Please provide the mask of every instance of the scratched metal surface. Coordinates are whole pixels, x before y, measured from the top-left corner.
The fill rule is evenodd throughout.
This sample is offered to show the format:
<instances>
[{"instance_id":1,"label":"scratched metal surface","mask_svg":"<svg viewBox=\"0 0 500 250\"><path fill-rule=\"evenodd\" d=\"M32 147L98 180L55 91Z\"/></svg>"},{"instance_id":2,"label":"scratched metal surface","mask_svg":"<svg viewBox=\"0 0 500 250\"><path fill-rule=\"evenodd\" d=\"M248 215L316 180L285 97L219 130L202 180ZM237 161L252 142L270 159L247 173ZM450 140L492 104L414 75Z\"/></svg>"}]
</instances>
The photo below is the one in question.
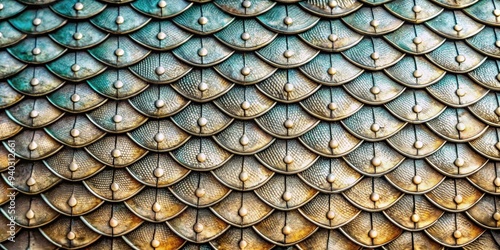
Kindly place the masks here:
<instances>
[{"instance_id":1,"label":"scratched metal surface","mask_svg":"<svg viewBox=\"0 0 500 250\"><path fill-rule=\"evenodd\" d=\"M0 0L0 159L0 247L7 249L357 249L369 248L398 249L500 249L500 168L500 60L500 0L93 0ZM18 192L15 201L16 243L8 241L10 191ZM8 151L14 143L16 158L15 174L8 171Z\"/></svg>"}]
</instances>

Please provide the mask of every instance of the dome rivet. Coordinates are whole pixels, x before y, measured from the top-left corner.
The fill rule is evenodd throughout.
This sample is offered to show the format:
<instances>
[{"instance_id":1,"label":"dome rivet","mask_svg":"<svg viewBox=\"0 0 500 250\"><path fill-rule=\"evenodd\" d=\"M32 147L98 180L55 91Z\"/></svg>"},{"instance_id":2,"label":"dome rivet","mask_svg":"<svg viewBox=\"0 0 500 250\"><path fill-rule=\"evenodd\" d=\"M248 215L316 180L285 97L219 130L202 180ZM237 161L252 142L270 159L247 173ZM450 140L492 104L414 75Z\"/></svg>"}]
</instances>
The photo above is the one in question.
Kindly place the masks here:
<instances>
[{"instance_id":1,"label":"dome rivet","mask_svg":"<svg viewBox=\"0 0 500 250\"><path fill-rule=\"evenodd\" d=\"M416 185L417 185L421 184L422 180L422 178L420 176L416 175L415 175L412 180L412 182Z\"/></svg>"},{"instance_id":2,"label":"dome rivet","mask_svg":"<svg viewBox=\"0 0 500 250\"><path fill-rule=\"evenodd\" d=\"M207 156L203 153L199 153L196 157L197 161L201 163L205 162L207 158Z\"/></svg>"},{"instance_id":3,"label":"dome rivet","mask_svg":"<svg viewBox=\"0 0 500 250\"><path fill-rule=\"evenodd\" d=\"M293 23L293 19L292 18L287 16L287 18L286 16L283 20L284 24L289 25L291 25Z\"/></svg>"},{"instance_id":4,"label":"dome rivet","mask_svg":"<svg viewBox=\"0 0 500 250\"><path fill-rule=\"evenodd\" d=\"M120 16L117 16L115 21L117 25L118 24L123 24L124 22L124 17Z\"/></svg>"},{"instance_id":5,"label":"dome rivet","mask_svg":"<svg viewBox=\"0 0 500 250\"><path fill-rule=\"evenodd\" d=\"M203 16L198 19L198 23L201 25L204 25L208 23L208 18L207 18Z\"/></svg>"},{"instance_id":6,"label":"dome rivet","mask_svg":"<svg viewBox=\"0 0 500 250\"><path fill-rule=\"evenodd\" d=\"M84 6L81 2L77 2L76 4L75 2L74 9L78 11L79 11L83 9L84 7Z\"/></svg>"}]
</instances>

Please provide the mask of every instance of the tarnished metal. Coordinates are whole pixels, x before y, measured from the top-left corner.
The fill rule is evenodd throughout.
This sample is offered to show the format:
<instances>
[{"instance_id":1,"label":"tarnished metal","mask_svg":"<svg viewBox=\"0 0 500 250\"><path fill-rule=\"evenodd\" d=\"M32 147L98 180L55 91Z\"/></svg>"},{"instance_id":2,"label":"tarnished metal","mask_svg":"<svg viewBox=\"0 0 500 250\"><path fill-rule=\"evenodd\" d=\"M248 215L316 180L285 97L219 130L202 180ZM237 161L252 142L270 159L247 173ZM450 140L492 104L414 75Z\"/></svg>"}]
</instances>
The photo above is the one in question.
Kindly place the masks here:
<instances>
[{"instance_id":1,"label":"tarnished metal","mask_svg":"<svg viewBox=\"0 0 500 250\"><path fill-rule=\"evenodd\" d=\"M500 249L500 0L58 0L0 0L0 249L329 249L486 249Z\"/></svg>"}]
</instances>

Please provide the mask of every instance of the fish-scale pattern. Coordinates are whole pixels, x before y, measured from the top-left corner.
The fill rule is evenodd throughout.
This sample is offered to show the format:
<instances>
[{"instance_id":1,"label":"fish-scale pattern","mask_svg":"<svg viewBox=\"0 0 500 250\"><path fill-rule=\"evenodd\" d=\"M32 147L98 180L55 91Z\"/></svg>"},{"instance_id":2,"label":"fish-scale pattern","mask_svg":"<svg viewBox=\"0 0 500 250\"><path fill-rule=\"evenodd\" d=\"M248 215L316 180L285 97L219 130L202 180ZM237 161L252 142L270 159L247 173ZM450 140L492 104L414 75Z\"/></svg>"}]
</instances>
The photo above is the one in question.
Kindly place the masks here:
<instances>
[{"instance_id":1,"label":"fish-scale pattern","mask_svg":"<svg viewBox=\"0 0 500 250\"><path fill-rule=\"evenodd\" d=\"M487 0L87 0L0 0L0 138L2 142L0 162L0 247L7 249L266 249L286 247L293 249L437 249L461 247L465 249L499 249L500 201L500 96L500 0ZM15 193L15 242L9 241L10 193ZM16 158L12 163L5 157L14 145ZM15 171L8 170L15 161Z\"/></svg>"}]
</instances>

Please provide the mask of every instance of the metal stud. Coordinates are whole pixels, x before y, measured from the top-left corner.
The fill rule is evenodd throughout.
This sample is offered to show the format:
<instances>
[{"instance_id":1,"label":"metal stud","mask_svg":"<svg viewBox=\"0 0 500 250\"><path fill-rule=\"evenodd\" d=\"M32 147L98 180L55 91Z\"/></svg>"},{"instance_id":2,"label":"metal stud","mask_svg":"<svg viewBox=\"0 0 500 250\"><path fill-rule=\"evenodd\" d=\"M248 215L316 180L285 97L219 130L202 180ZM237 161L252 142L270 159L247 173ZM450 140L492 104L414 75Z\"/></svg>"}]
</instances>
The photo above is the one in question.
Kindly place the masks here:
<instances>
[{"instance_id":1,"label":"metal stud","mask_svg":"<svg viewBox=\"0 0 500 250\"><path fill-rule=\"evenodd\" d=\"M456 31L459 32L463 30L463 27L461 25L457 24L452 28Z\"/></svg>"},{"instance_id":2,"label":"metal stud","mask_svg":"<svg viewBox=\"0 0 500 250\"><path fill-rule=\"evenodd\" d=\"M500 149L500 142L497 142L495 145L495 146L499 151Z\"/></svg>"},{"instance_id":3,"label":"metal stud","mask_svg":"<svg viewBox=\"0 0 500 250\"><path fill-rule=\"evenodd\" d=\"M282 228L282 232L284 235L288 235L291 234L292 230L290 226L286 225Z\"/></svg>"},{"instance_id":4,"label":"metal stud","mask_svg":"<svg viewBox=\"0 0 500 250\"><path fill-rule=\"evenodd\" d=\"M39 83L40 81L36 78L32 78L30 81L30 85L32 86L36 86L40 84Z\"/></svg>"},{"instance_id":5,"label":"metal stud","mask_svg":"<svg viewBox=\"0 0 500 250\"><path fill-rule=\"evenodd\" d=\"M250 102L246 101L245 101L241 103L241 108L244 110L248 110L250 107L251 106Z\"/></svg>"},{"instance_id":6,"label":"metal stud","mask_svg":"<svg viewBox=\"0 0 500 250\"><path fill-rule=\"evenodd\" d=\"M381 91L379 87L377 86L372 86L374 87L370 88L370 92L375 95L379 94Z\"/></svg>"},{"instance_id":7,"label":"metal stud","mask_svg":"<svg viewBox=\"0 0 500 250\"><path fill-rule=\"evenodd\" d=\"M246 32L245 32L241 34L241 39L245 41L246 41L250 39L250 34Z\"/></svg>"},{"instance_id":8,"label":"metal stud","mask_svg":"<svg viewBox=\"0 0 500 250\"><path fill-rule=\"evenodd\" d=\"M194 225L193 229L196 233L200 233L204 230L204 226L200 223L199 222Z\"/></svg>"},{"instance_id":9,"label":"metal stud","mask_svg":"<svg viewBox=\"0 0 500 250\"><path fill-rule=\"evenodd\" d=\"M284 86L284 90L289 93L292 92L293 92L294 89L294 85L290 83L286 83Z\"/></svg>"},{"instance_id":10,"label":"metal stud","mask_svg":"<svg viewBox=\"0 0 500 250\"><path fill-rule=\"evenodd\" d=\"M251 73L251 69L250 68L245 66L245 67L242 68L240 72L242 75L247 76Z\"/></svg>"},{"instance_id":11,"label":"metal stud","mask_svg":"<svg viewBox=\"0 0 500 250\"><path fill-rule=\"evenodd\" d=\"M377 230L371 229L368 234L369 237L373 239L377 237L378 236L378 232L376 231Z\"/></svg>"},{"instance_id":12,"label":"metal stud","mask_svg":"<svg viewBox=\"0 0 500 250\"><path fill-rule=\"evenodd\" d=\"M283 158L283 162L287 164L289 164L293 163L294 160L292 156L291 155L287 155Z\"/></svg>"},{"instance_id":13,"label":"metal stud","mask_svg":"<svg viewBox=\"0 0 500 250\"><path fill-rule=\"evenodd\" d=\"M379 53L378 52L374 52L371 54L371 58L374 60L378 60L380 57Z\"/></svg>"},{"instance_id":14,"label":"metal stud","mask_svg":"<svg viewBox=\"0 0 500 250\"><path fill-rule=\"evenodd\" d=\"M373 157L371 160L371 164L376 167L380 166L382 164L382 160L378 157Z\"/></svg>"},{"instance_id":15,"label":"metal stud","mask_svg":"<svg viewBox=\"0 0 500 250\"><path fill-rule=\"evenodd\" d=\"M284 127L288 129L290 129L294 127L294 122L292 120L288 119L284 122Z\"/></svg>"},{"instance_id":16,"label":"metal stud","mask_svg":"<svg viewBox=\"0 0 500 250\"><path fill-rule=\"evenodd\" d=\"M291 50L285 50L283 54L283 55L285 58L289 58L293 56L294 54L295 53Z\"/></svg>"},{"instance_id":17,"label":"metal stud","mask_svg":"<svg viewBox=\"0 0 500 250\"><path fill-rule=\"evenodd\" d=\"M496 177L493 182L493 183L496 187L500 187L500 177Z\"/></svg>"},{"instance_id":18,"label":"metal stud","mask_svg":"<svg viewBox=\"0 0 500 250\"><path fill-rule=\"evenodd\" d=\"M328 40L330 40L332 42L336 42L338 40L338 36L335 34L331 34L328 36Z\"/></svg>"},{"instance_id":19,"label":"metal stud","mask_svg":"<svg viewBox=\"0 0 500 250\"><path fill-rule=\"evenodd\" d=\"M377 28L380 24L380 22L378 20L374 19L370 22L370 25L375 28Z\"/></svg>"},{"instance_id":20,"label":"metal stud","mask_svg":"<svg viewBox=\"0 0 500 250\"><path fill-rule=\"evenodd\" d=\"M456 95L460 97L461 97L465 96L466 92L463 88L458 88L456 91Z\"/></svg>"},{"instance_id":21,"label":"metal stud","mask_svg":"<svg viewBox=\"0 0 500 250\"><path fill-rule=\"evenodd\" d=\"M31 119L32 118L35 118L39 116L39 112L35 110L32 110L29 115Z\"/></svg>"},{"instance_id":22,"label":"metal stud","mask_svg":"<svg viewBox=\"0 0 500 250\"><path fill-rule=\"evenodd\" d=\"M197 122L200 127L203 127L207 125L208 121L206 118L202 117L200 117Z\"/></svg>"},{"instance_id":23,"label":"metal stud","mask_svg":"<svg viewBox=\"0 0 500 250\"><path fill-rule=\"evenodd\" d=\"M339 147L339 142L337 140L331 139L329 142L329 146L331 149L335 149Z\"/></svg>"},{"instance_id":24,"label":"metal stud","mask_svg":"<svg viewBox=\"0 0 500 250\"><path fill-rule=\"evenodd\" d=\"M161 178L164 174L164 170L162 168L158 167L153 171L154 176L157 178Z\"/></svg>"},{"instance_id":25,"label":"metal stud","mask_svg":"<svg viewBox=\"0 0 500 250\"><path fill-rule=\"evenodd\" d=\"M415 213L415 215L414 213L411 217L412 222L417 223L420 221L420 217L419 215Z\"/></svg>"},{"instance_id":26,"label":"metal stud","mask_svg":"<svg viewBox=\"0 0 500 250\"><path fill-rule=\"evenodd\" d=\"M71 70L74 72L78 72L79 71L81 67L77 64L73 64L71 67Z\"/></svg>"},{"instance_id":27,"label":"metal stud","mask_svg":"<svg viewBox=\"0 0 500 250\"><path fill-rule=\"evenodd\" d=\"M244 240L243 239L239 241L239 245L238 243L240 249L245 249L247 247L248 243Z\"/></svg>"},{"instance_id":28,"label":"metal stud","mask_svg":"<svg viewBox=\"0 0 500 250\"><path fill-rule=\"evenodd\" d=\"M75 161L72 161L69 165L69 167L68 167L71 172L73 172L77 171L79 167Z\"/></svg>"},{"instance_id":29,"label":"metal stud","mask_svg":"<svg viewBox=\"0 0 500 250\"><path fill-rule=\"evenodd\" d=\"M463 123L459 122L458 124L457 122L456 129L461 132L465 130L466 129L466 125Z\"/></svg>"},{"instance_id":30,"label":"metal stud","mask_svg":"<svg viewBox=\"0 0 500 250\"><path fill-rule=\"evenodd\" d=\"M199 198L200 198L204 197L206 193L205 189L201 188L197 188L195 191L195 196Z\"/></svg>"},{"instance_id":31,"label":"metal stud","mask_svg":"<svg viewBox=\"0 0 500 250\"><path fill-rule=\"evenodd\" d=\"M207 55L208 54L208 50L205 48L200 48L198 51L198 55L201 57L203 57Z\"/></svg>"},{"instance_id":32,"label":"metal stud","mask_svg":"<svg viewBox=\"0 0 500 250\"><path fill-rule=\"evenodd\" d=\"M251 7L251 3L252 5L251 1L247 0L244 0L242 3L242 7L247 8Z\"/></svg>"},{"instance_id":33,"label":"metal stud","mask_svg":"<svg viewBox=\"0 0 500 250\"><path fill-rule=\"evenodd\" d=\"M462 233L458 230L455 230L453 234L453 237L457 239L461 238L462 237Z\"/></svg>"},{"instance_id":34,"label":"metal stud","mask_svg":"<svg viewBox=\"0 0 500 250\"><path fill-rule=\"evenodd\" d=\"M75 197L73 196L75 195L70 195L72 196L68 199L67 204L71 207L75 207L77 204L78 203Z\"/></svg>"},{"instance_id":35,"label":"metal stud","mask_svg":"<svg viewBox=\"0 0 500 250\"><path fill-rule=\"evenodd\" d=\"M164 67L163 66L159 66L155 69L155 73L158 75L163 75L166 71Z\"/></svg>"},{"instance_id":36,"label":"metal stud","mask_svg":"<svg viewBox=\"0 0 500 250\"><path fill-rule=\"evenodd\" d=\"M249 174L245 171L244 170L240 173L239 178L242 182L243 182L247 181L249 178Z\"/></svg>"},{"instance_id":37,"label":"metal stud","mask_svg":"<svg viewBox=\"0 0 500 250\"><path fill-rule=\"evenodd\" d=\"M1 2L0 4L0 10L3 10L4 8L4 6Z\"/></svg>"},{"instance_id":38,"label":"metal stud","mask_svg":"<svg viewBox=\"0 0 500 250\"><path fill-rule=\"evenodd\" d=\"M495 42L495 46L500 48L500 40L498 40Z\"/></svg>"},{"instance_id":39,"label":"metal stud","mask_svg":"<svg viewBox=\"0 0 500 250\"><path fill-rule=\"evenodd\" d=\"M208 18L207 18L203 16L198 19L198 23L201 25L204 25L208 23Z\"/></svg>"},{"instance_id":40,"label":"metal stud","mask_svg":"<svg viewBox=\"0 0 500 250\"><path fill-rule=\"evenodd\" d=\"M160 99L158 100L156 100L155 103L155 107L159 109L160 108L164 107L165 105L165 101Z\"/></svg>"},{"instance_id":41,"label":"metal stud","mask_svg":"<svg viewBox=\"0 0 500 250\"><path fill-rule=\"evenodd\" d=\"M336 215L334 211L330 210L331 211L328 211L326 215L327 219L332 220L334 219Z\"/></svg>"},{"instance_id":42,"label":"metal stud","mask_svg":"<svg viewBox=\"0 0 500 250\"><path fill-rule=\"evenodd\" d=\"M113 118L113 122L118 123L122 122L123 118L121 115L114 115Z\"/></svg>"},{"instance_id":43,"label":"metal stud","mask_svg":"<svg viewBox=\"0 0 500 250\"><path fill-rule=\"evenodd\" d=\"M72 137L78 137L80 135L80 131L78 129L74 128L75 129L71 129L70 134Z\"/></svg>"},{"instance_id":44,"label":"metal stud","mask_svg":"<svg viewBox=\"0 0 500 250\"><path fill-rule=\"evenodd\" d=\"M68 240L74 240L76 238L76 234L74 232L70 231L66 236Z\"/></svg>"},{"instance_id":45,"label":"metal stud","mask_svg":"<svg viewBox=\"0 0 500 250\"><path fill-rule=\"evenodd\" d=\"M330 8L334 8L338 6L338 4L336 0L329 0L328 5Z\"/></svg>"},{"instance_id":46,"label":"metal stud","mask_svg":"<svg viewBox=\"0 0 500 250\"><path fill-rule=\"evenodd\" d=\"M30 220L34 218L35 215L33 210L31 209L29 209L27 213L25 215L26 218Z\"/></svg>"},{"instance_id":47,"label":"metal stud","mask_svg":"<svg viewBox=\"0 0 500 250\"><path fill-rule=\"evenodd\" d=\"M415 141L413 146L415 147L413 148L420 149L423 147L423 142L417 140L418 141Z\"/></svg>"},{"instance_id":48,"label":"metal stud","mask_svg":"<svg viewBox=\"0 0 500 250\"><path fill-rule=\"evenodd\" d=\"M108 223L111 228L114 228L118 226L119 222L119 221L114 218L112 218L108 221L110 222Z\"/></svg>"},{"instance_id":49,"label":"metal stud","mask_svg":"<svg viewBox=\"0 0 500 250\"><path fill-rule=\"evenodd\" d=\"M418 37L415 37L412 41L413 43L417 45L421 44L423 40L421 39L423 38L421 38L417 36Z\"/></svg>"},{"instance_id":50,"label":"metal stud","mask_svg":"<svg viewBox=\"0 0 500 250\"><path fill-rule=\"evenodd\" d=\"M381 128L379 124L375 123L373 123L370 128L371 131L374 132L378 132L380 129Z\"/></svg>"},{"instance_id":51,"label":"metal stud","mask_svg":"<svg viewBox=\"0 0 500 250\"><path fill-rule=\"evenodd\" d=\"M71 97L71 101L75 103L79 101L81 100L79 99L81 99L79 95L75 93L75 95L74 93Z\"/></svg>"},{"instance_id":52,"label":"metal stud","mask_svg":"<svg viewBox=\"0 0 500 250\"><path fill-rule=\"evenodd\" d=\"M414 7L413 5L412 11L415 13L419 13L423 10L422 9L420 6L416 5Z\"/></svg>"},{"instance_id":53,"label":"metal stud","mask_svg":"<svg viewBox=\"0 0 500 250\"><path fill-rule=\"evenodd\" d=\"M333 173L329 173L326 178L327 182L332 183L335 181L335 175Z\"/></svg>"},{"instance_id":54,"label":"metal stud","mask_svg":"<svg viewBox=\"0 0 500 250\"><path fill-rule=\"evenodd\" d=\"M380 195L376 193L372 193L370 196L370 200L374 202L376 202L380 199Z\"/></svg>"},{"instance_id":55,"label":"metal stud","mask_svg":"<svg viewBox=\"0 0 500 250\"><path fill-rule=\"evenodd\" d=\"M158 248L160 245L160 241L155 239L153 239L150 244L152 244L150 245L154 248Z\"/></svg>"},{"instance_id":56,"label":"metal stud","mask_svg":"<svg viewBox=\"0 0 500 250\"><path fill-rule=\"evenodd\" d=\"M113 87L116 89L121 89L123 86L124 85L122 81L120 80L118 80L113 83Z\"/></svg>"},{"instance_id":57,"label":"metal stud","mask_svg":"<svg viewBox=\"0 0 500 250\"><path fill-rule=\"evenodd\" d=\"M205 154L203 153L199 153L196 157L197 161L201 163L205 162L207 158Z\"/></svg>"},{"instance_id":58,"label":"metal stud","mask_svg":"<svg viewBox=\"0 0 500 250\"><path fill-rule=\"evenodd\" d=\"M242 217L244 217L248 214L248 210L243 206L238 210L238 214Z\"/></svg>"},{"instance_id":59,"label":"metal stud","mask_svg":"<svg viewBox=\"0 0 500 250\"><path fill-rule=\"evenodd\" d=\"M496 112L494 113L498 116L500 116L500 107L497 107L494 112Z\"/></svg>"},{"instance_id":60,"label":"metal stud","mask_svg":"<svg viewBox=\"0 0 500 250\"><path fill-rule=\"evenodd\" d=\"M493 15L497 17L500 17L500 9L497 9L493 10Z\"/></svg>"},{"instance_id":61,"label":"metal stud","mask_svg":"<svg viewBox=\"0 0 500 250\"><path fill-rule=\"evenodd\" d=\"M77 32L73 34L73 39L77 40L81 40L83 38L83 34L79 32Z\"/></svg>"},{"instance_id":62,"label":"metal stud","mask_svg":"<svg viewBox=\"0 0 500 250\"><path fill-rule=\"evenodd\" d=\"M41 53L41 49L39 48L35 48L32 50L32 54L35 55L39 55Z\"/></svg>"},{"instance_id":63,"label":"metal stud","mask_svg":"<svg viewBox=\"0 0 500 250\"><path fill-rule=\"evenodd\" d=\"M420 113L423 109L420 105L416 104L418 105L414 105L412 108L413 112L418 113Z\"/></svg>"},{"instance_id":64,"label":"metal stud","mask_svg":"<svg viewBox=\"0 0 500 250\"><path fill-rule=\"evenodd\" d=\"M83 9L84 7L84 6L81 2L77 2L73 7L76 11L79 11Z\"/></svg>"},{"instance_id":65,"label":"metal stud","mask_svg":"<svg viewBox=\"0 0 500 250\"><path fill-rule=\"evenodd\" d=\"M245 135L244 135L239 139L239 143L243 146L245 146L249 144L249 138Z\"/></svg>"},{"instance_id":66,"label":"metal stud","mask_svg":"<svg viewBox=\"0 0 500 250\"><path fill-rule=\"evenodd\" d=\"M289 191L285 191L282 196L282 199L285 201L290 201L292 199L292 195Z\"/></svg>"},{"instance_id":67,"label":"metal stud","mask_svg":"<svg viewBox=\"0 0 500 250\"><path fill-rule=\"evenodd\" d=\"M116 24L123 24L124 22L124 17L122 16L117 16L115 20Z\"/></svg>"},{"instance_id":68,"label":"metal stud","mask_svg":"<svg viewBox=\"0 0 500 250\"><path fill-rule=\"evenodd\" d=\"M160 212L162 207L161 206L158 202L155 202L152 207L152 210L157 213Z\"/></svg>"},{"instance_id":69,"label":"metal stud","mask_svg":"<svg viewBox=\"0 0 500 250\"><path fill-rule=\"evenodd\" d=\"M457 204L461 204L463 202L463 198L462 195L459 194L454 197L454 202Z\"/></svg>"},{"instance_id":70,"label":"metal stud","mask_svg":"<svg viewBox=\"0 0 500 250\"><path fill-rule=\"evenodd\" d=\"M291 25L293 23L293 19L290 17L288 16L283 19L284 24L289 25Z\"/></svg>"},{"instance_id":71,"label":"metal stud","mask_svg":"<svg viewBox=\"0 0 500 250\"><path fill-rule=\"evenodd\" d=\"M164 134L160 132L158 133L154 136L154 140L158 143L160 143L164 141L165 139L165 134Z\"/></svg>"},{"instance_id":72,"label":"metal stud","mask_svg":"<svg viewBox=\"0 0 500 250\"><path fill-rule=\"evenodd\" d=\"M202 92L206 91L207 89L208 91L208 84L204 82L201 82L198 86L198 90Z\"/></svg>"},{"instance_id":73,"label":"metal stud","mask_svg":"<svg viewBox=\"0 0 500 250\"><path fill-rule=\"evenodd\" d=\"M38 144L36 142L32 141L28 146L28 148L30 151L34 151L35 150L38 148Z\"/></svg>"},{"instance_id":74,"label":"metal stud","mask_svg":"<svg viewBox=\"0 0 500 250\"><path fill-rule=\"evenodd\" d=\"M328 67L327 73L332 76L336 74L337 73L337 69L336 69L332 67L330 67L329 69Z\"/></svg>"},{"instance_id":75,"label":"metal stud","mask_svg":"<svg viewBox=\"0 0 500 250\"><path fill-rule=\"evenodd\" d=\"M124 55L125 51L123 49L119 48L115 50L115 55L118 57L120 57Z\"/></svg>"},{"instance_id":76,"label":"metal stud","mask_svg":"<svg viewBox=\"0 0 500 250\"><path fill-rule=\"evenodd\" d=\"M111 152L112 157L117 158L121 156L122 154L120 150L118 149L113 149Z\"/></svg>"},{"instance_id":77,"label":"metal stud","mask_svg":"<svg viewBox=\"0 0 500 250\"><path fill-rule=\"evenodd\" d=\"M462 63L466 60L465 56L461 55L457 55L456 58L455 58L458 63Z\"/></svg>"},{"instance_id":78,"label":"metal stud","mask_svg":"<svg viewBox=\"0 0 500 250\"><path fill-rule=\"evenodd\" d=\"M167 5L166 1L162 0L158 2L158 7L161 8L167 7L165 6Z\"/></svg>"},{"instance_id":79,"label":"metal stud","mask_svg":"<svg viewBox=\"0 0 500 250\"><path fill-rule=\"evenodd\" d=\"M494 213L493 216L492 216L494 220L499 221L500 221L500 214L498 211Z\"/></svg>"},{"instance_id":80,"label":"metal stud","mask_svg":"<svg viewBox=\"0 0 500 250\"><path fill-rule=\"evenodd\" d=\"M27 181L26 183L28 186L32 186L36 184L36 180L32 177L30 177Z\"/></svg>"},{"instance_id":81,"label":"metal stud","mask_svg":"<svg viewBox=\"0 0 500 250\"><path fill-rule=\"evenodd\" d=\"M166 38L166 34L163 32L159 32L157 35L157 39L160 40L164 40Z\"/></svg>"},{"instance_id":82,"label":"metal stud","mask_svg":"<svg viewBox=\"0 0 500 250\"><path fill-rule=\"evenodd\" d=\"M421 184L422 180L422 178L420 176L416 175L412 178L412 182L416 185L417 185Z\"/></svg>"},{"instance_id":83,"label":"metal stud","mask_svg":"<svg viewBox=\"0 0 500 250\"><path fill-rule=\"evenodd\" d=\"M328 109L332 111L336 110L338 107L338 105L336 103L332 102L328 104Z\"/></svg>"},{"instance_id":84,"label":"metal stud","mask_svg":"<svg viewBox=\"0 0 500 250\"><path fill-rule=\"evenodd\" d=\"M499 74L497 74L496 78L499 82L500 80L500 72Z\"/></svg>"},{"instance_id":85,"label":"metal stud","mask_svg":"<svg viewBox=\"0 0 500 250\"><path fill-rule=\"evenodd\" d=\"M110 185L110 189L115 192L118 191L119 191L120 187L118 183L114 182Z\"/></svg>"},{"instance_id":86,"label":"metal stud","mask_svg":"<svg viewBox=\"0 0 500 250\"><path fill-rule=\"evenodd\" d=\"M423 73L417 69L417 71L416 69L413 73L413 75L415 78L419 78L422 77Z\"/></svg>"},{"instance_id":87,"label":"metal stud","mask_svg":"<svg viewBox=\"0 0 500 250\"><path fill-rule=\"evenodd\" d=\"M33 25L38 26L42 23L42 20L39 18L35 18L32 22Z\"/></svg>"},{"instance_id":88,"label":"metal stud","mask_svg":"<svg viewBox=\"0 0 500 250\"><path fill-rule=\"evenodd\" d=\"M462 158L458 157L454 162L454 165L458 167L463 167L465 163L465 160Z\"/></svg>"}]
</instances>

